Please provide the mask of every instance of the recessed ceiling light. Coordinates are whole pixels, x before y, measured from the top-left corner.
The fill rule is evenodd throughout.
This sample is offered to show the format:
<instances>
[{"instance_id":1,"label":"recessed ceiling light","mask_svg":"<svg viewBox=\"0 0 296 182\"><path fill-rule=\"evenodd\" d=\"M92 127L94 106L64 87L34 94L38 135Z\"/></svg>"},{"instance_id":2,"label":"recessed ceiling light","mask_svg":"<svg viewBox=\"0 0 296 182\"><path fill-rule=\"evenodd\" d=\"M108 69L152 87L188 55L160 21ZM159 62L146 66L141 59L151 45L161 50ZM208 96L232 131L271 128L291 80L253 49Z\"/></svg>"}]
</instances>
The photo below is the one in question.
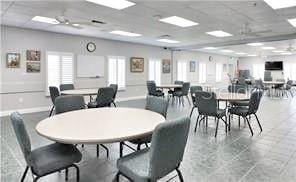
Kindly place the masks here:
<instances>
[{"instance_id":1,"label":"recessed ceiling light","mask_svg":"<svg viewBox=\"0 0 296 182\"><path fill-rule=\"evenodd\" d=\"M296 6L296 1L294 0L264 0L266 3L274 9L277 9L291 7Z\"/></svg>"},{"instance_id":2,"label":"recessed ceiling light","mask_svg":"<svg viewBox=\"0 0 296 182\"><path fill-rule=\"evenodd\" d=\"M89 2L90 2L104 6L106 6L114 9L121 10L131 6L135 5L135 3L125 0L85 0Z\"/></svg>"},{"instance_id":3,"label":"recessed ceiling light","mask_svg":"<svg viewBox=\"0 0 296 182\"><path fill-rule=\"evenodd\" d=\"M281 55L292 55L292 53L290 52L285 52L281 53Z\"/></svg>"},{"instance_id":4,"label":"recessed ceiling light","mask_svg":"<svg viewBox=\"0 0 296 182\"><path fill-rule=\"evenodd\" d=\"M263 50L274 50L276 48L272 47L262 47Z\"/></svg>"},{"instance_id":5,"label":"recessed ceiling light","mask_svg":"<svg viewBox=\"0 0 296 182\"><path fill-rule=\"evenodd\" d=\"M129 32L119 30L115 30L108 33L124 36L135 37L143 36L140 34Z\"/></svg>"},{"instance_id":6,"label":"recessed ceiling light","mask_svg":"<svg viewBox=\"0 0 296 182\"><path fill-rule=\"evenodd\" d=\"M221 50L221 52L227 53L231 53L235 51L231 50L223 49L225 50Z\"/></svg>"},{"instance_id":7,"label":"recessed ceiling light","mask_svg":"<svg viewBox=\"0 0 296 182\"><path fill-rule=\"evenodd\" d=\"M74 23L75 24L71 24L76 27L80 26L80 24Z\"/></svg>"},{"instance_id":8,"label":"recessed ceiling light","mask_svg":"<svg viewBox=\"0 0 296 182\"><path fill-rule=\"evenodd\" d=\"M217 30L217 31L206 32L207 34L217 37L225 37L234 36L232 34L225 32L221 30Z\"/></svg>"},{"instance_id":9,"label":"recessed ceiling light","mask_svg":"<svg viewBox=\"0 0 296 182\"><path fill-rule=\"evenodd\" d=\"M179 43L179 41L168 39L159 39L156 41L167 43Z\"/></svg>"},{"instance_id":10,"label":"recessed ceiling light","mask_svg":"<svg viewBox=\"0 0 296 182\"><path fill-rule=\"evenodd\" d=\"M172 16L170 17L164 18L159 20L159 21L171 24L182 27L189 27L194 26L199 24L190 20L188 20L184 18L176 16Z\"/></svg>"},{"instance_id":11,"label":"recessed ceiling light","mask_svg":"<svg viewBox=\"0 0 296 182\"><path fill-rule=\"evenodd\" d=\"M285 51L279 50L275 50L271 52L275 53L283 53Z\"/></svg>"},{"instance_id":12,"label":"recessed ceiling light","mask_svg":"<svg viewBox=\"0 0 296 182\"><path fill-rule=\"evenodd\" d=\"M40 16L36 16L32 18L33 21L42 22L42 23L55 24L59 24L59 23L56 19L47 17Z\"/></svg>"},{"instance_id":13,"label":"recessed ceiling light","mask_svg":"<svg viewBox=\"0 0 296 182\"><path fill-rule=\"evenodd\" d=\"M288 19L288 21L292 26L296 27L296 18L292 19Z\"/></svg>"},{"instance_id":14,"label":"recessed ceiling light","mask_svg":"<svg viewBox=\"0 0 296 182\"><path fill-rule=\"evenodd\" d=\"M214 47L205 47L202 49L209 50L215 50L219 48Z\"/></svg>"},{"instance_id":15,"label":"recessed ceiling light","mask_svg":"<svg viewBox=\"0 0 296 182\"><path fill-rule=\"evenodd\" d=\"M254 57L258 55L253 54L250 54L246 56L250 57Z\"/></svg>"},{"instance_id":16,"label":"recessed ceiling light","mask_svg":"<svg viewBox=\"0 0 296 182\"><path fill-rule=\"evenodd\" d=\"M257 42L255 43L249 43L246 45L253 46L263 46L265 44Z\"/></svg>"},{"instance_id":17,"label":"recessed ceiling light","mask_svg":"<svg viewBox=\"0 0 296 182\"><path fill-rule=\"evenodd\" d=\"M247 53L242 52L238 52L234 54L241 55L246 55Z\"/></svg>"}]
</instances>

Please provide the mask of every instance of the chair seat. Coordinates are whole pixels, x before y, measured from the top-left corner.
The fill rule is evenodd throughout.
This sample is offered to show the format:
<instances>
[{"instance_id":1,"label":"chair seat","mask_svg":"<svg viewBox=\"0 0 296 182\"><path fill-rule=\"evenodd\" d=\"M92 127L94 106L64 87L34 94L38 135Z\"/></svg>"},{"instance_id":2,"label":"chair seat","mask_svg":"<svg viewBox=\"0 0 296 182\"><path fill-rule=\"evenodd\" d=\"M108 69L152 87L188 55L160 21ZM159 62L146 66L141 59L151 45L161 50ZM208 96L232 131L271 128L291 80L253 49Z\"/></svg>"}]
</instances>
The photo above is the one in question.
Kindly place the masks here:
<instances>
[{"instance_id":1,"label":"chair seat","mask_svg":"<svg viewBox=\"0 0 296 182\"><path fill-rule=\"evenodd\" d=\"M162 91L158 90L152 94L154 95L152 96L164 96L164 93Z\"/></svg>"},{"instance_id":2,"label":"chair seat","mask_svg":"<svg viewBox=\"0 0 296 182\"><path fill-rule=\"evenodd\" d=\"M248 106L249 105L249 101L232 101L229 103L233 106Z\"/></svg>"},{"instance_id":3,"label":"chair seat","mask_svg":"<svg viewBox=\"0 0 296 182\"><path fill-rule=\"evenodd\" d=\"M88 108L97 108L97 102L90 102L87 104Z\"/></svg>"},{"instance_id":4,"label":"chair seat","mask_svg":"<svg viewBox=\"0 0 296 182\"><path fill-rule=\"evenodd\" d=\"M229 109L230 114L233 114L245 117L249 114L249 110L248 107L233 107Z\"/></svg>"},{"instance_id":5,"label":"chair seat","mask_svg":"<svg viewBox=\"0 0 296 182\"><path fill-rule=\"evenodd\" d=\"M183 92L181 91L175 91L174 93L173 91L173 96L178 96L179 97L183 96Z\"/></svg>"},{"instance_id":6,"label":"chair seat","mask_svg":"<svg viewBox=\"0 0 296 182\"><path fill-rule=\"evenodd\" d=\"M28 158L28 162L29 164L32 168L35 174L39 176L42 176L49 173L54 172L62 168L72 165L73 163L77 163L81 161L82 156L78 149L75 146L71 145L62 144L58 143L54 143L34 150L31 153Z\"/></svg>"},{"instance_id":7,"label":"chair seat","mask_svg":"<svg viewBox=\"0 0 296 182\"><path fill-rule=\"evenodd\" d=\"M129 141L130 143L137 144L150 143L151 141L151 139L152 135L147 135L149 136L145 136L141 138L134 139Z\"/></svg>"},{"instance_id":8,"label":"chair seat","mask_svg":"<svg viewBox=\"0 0 296 182\"><path fill-rule=\"evenodd\" d=\"M219 118L221 118L225 116L226 116L226 110L224 109L218 109L217 112L216 116Z\"/></svg>"},{"instance_id":9,"label":"chair seat","mask_svg":"<svg viewBox=\"0 0 296 182\"><path fill-rule=\"evenodd\" d=\"M124 175L129 177L132 181L141 182L147 182L149 178L149 159L150 161L149 154L149 149L145 149L130 154L119 159L118 159L117 163L117 167L119 171L121 171Z\"/></svg>"}]
</instances>

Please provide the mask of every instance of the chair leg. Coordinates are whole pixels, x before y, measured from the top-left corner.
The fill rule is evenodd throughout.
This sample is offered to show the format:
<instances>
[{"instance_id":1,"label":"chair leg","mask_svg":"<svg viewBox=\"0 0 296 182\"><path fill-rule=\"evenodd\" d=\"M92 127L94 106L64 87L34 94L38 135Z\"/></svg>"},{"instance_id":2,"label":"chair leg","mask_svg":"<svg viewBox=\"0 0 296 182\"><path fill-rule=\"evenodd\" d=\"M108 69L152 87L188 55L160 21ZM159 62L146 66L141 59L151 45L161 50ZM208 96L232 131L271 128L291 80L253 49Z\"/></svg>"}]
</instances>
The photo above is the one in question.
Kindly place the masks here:
<instances>
[{"instance_id":1,"label":"chair leg","mask_svg":"<svg viewBox=\"0 0 296 182\"><path fill-rule=\"evenodd\" d=\"M197 126L199 122L199 119L200 115L198 115L195 126L194 132L196 132Z\"/></svg>"},{"instance_id":2,"label":"chair leg","mask_svg":"<svg viewBox=\"0 0 296 182\"><path fill-rule=\"evenodd\" d=\"M119 170L116 174L115 178L115 182L119 182L120 174Z\"/></svg>"},{"instance_id":3,"label":"chair leg","mask_svg":"<svg viewBox=\"0 0 296 182\"><path fill-rule=\"evenodd\" d=\"M194 106L193 106L190 113L190 119L192 115L195 108Z\"/></svg>"},{"instance_id":4,"label":"chair leg","mask_svg":"<svg viewBox=\"0 0 296 182\"><path fill-rule=\"evenodd\" d=\"M115 106L113 107L117 107L114 101L112 101L112 104Z\"/></svg>"},{"instance_id":5,"label":"chair leg","mask_svg":"<svg viewBox=\"0 0 296 182\"><path fill-rule=\"evenodd\" d=\"M84 148L84 144L82 144L81 147Z\"/></svg>"},{"instance_id":6,"label":"chair leg","mask_svg":"<svg viewBox=\"0 0 296 182\"><path fill-rule=\"evenodd\" d=\"M51 116L55 107L54 105L53 105L50 112L49 117Z\"/></svg>"},{"instance_id":7,"label":"chair leg","mask_svg":"<svg viewBox=\"0 0 296 182\"><path fill-rule=\"evenodd\" d=\"M187 94L186 97L188 101L189 105L191 105L190 99L189 98Z\"/></svg>"},{"instance_id":8,"label":"chair leg","mask_svg":"<svg viewBox=\"0 0 296 182\"><path fill-rule=\"evenodd\" d=\"M101 146L105 149L107 154L107 158L109 158L109 150L105 145L101 144L99 145Z\"/></svg>"},{"instance_id":9,"label":"chair leg","mask_svg":"<svg viewBox=\"0 0 296 182\"><path fill-rule=\"evenodd\" d=\"M244 119L247 123L249 127L252 137L253 135L253 131L251 126L247 117L244 117Z\"/></svg>"},{"instance_id":10,"label":"chair leg","mask_svg":"<svg viewBox=\"0 0 296 182\"><path fill-rule=\"evenodd\" d=\"M123 147L124 143L122 142L120 142L120 159L123 155Z\"/></svg>"},{"instance_id":11,"label":"chair leg","mask_svg":"<svg viewBox=\"0 0 296 182\"><path fill-rule=\"evenodd\" d=\"M32 182L37 182L37 180L41 177L38 176L32 180L34 181Z\"/></svg>"},{"instance_id":12,"label":"chair leg","mask_svg":"<svg viewBox=\"0 0 296 182\"><path fill-rule=\"evenodd\" d=\"M184 182L184 180L181 172L178 167L177 169L176 167L176 170L178 174L180 181L180 182Z\"/></svg>"},{"instance_id":13,"label":"chair leg","mask_svg":"<svg viewBox=\"0 0 296 182\"><path fill-rule=\"evenodd\" d=\"M240 116L238 116L238 126L240 130Z\"/></svg>"},{"instance_id":14,"label":"chair leg","mask_svg":"<svg viewBox=\"0 0 296 182\"><path fill-rule=\"evenodd\" d=\"M140 142L137 146L137 151L141 150L141 144Z\"/></svg>"},{"instance_id":15,"label":"chair leg","mask_svg":"<svg viewBox=\"0 0 296 182\"><path fill-rule=\"evenodd\" d=\"M145 146L148 148L149 147L147 143L145 143Z\"/></svg>"},{"instance_id":16,"label":"chair leg","mask_svg":"<svg viewBox=\"0 0 296 182\"><path fill-rule=\"evenodd\" d=\"M25 170L22 176L21 181L22 182L24 181L29 168L29 166L26 166Z\"/></svg>"},{"instance_id":17,"label":"chair leg","mask_svg":"<svg viewBox=\"0 0 296 182\"><path fill-rule=\"evenodd\" d=\"M263 132L262 127L256 114L254 114L258 124L262 133L262 130Z\"/></svg>"},{"instance_id":18,"label":"chair leg","mask_svg":"<svg viewBox=\"0 0 296 182\"><path fill-rule=\"evenodd\" d=\"M99 156L99 144L97 144L96 147L97 159Z\"/></svg>"},{"instance_id":19,"label":"chair leg","mask_svg":"<svg viewBox=\"0 0 296 182\"><path fill-rule=\"evenodd\" d=\"M72 165L76 170L76 181L79 182L80 178L80 171L78 166L74 164Z\"/></svg>"},{"instance_id":20,"label":"chair leg","mask_svg":"<svg viewBox=\"0 0 296 182\"><path fill-rule=\"evenodd\" d=\"M68 168L66 168L65 171L65 180L68 181Z\"/></svg>"},{"instance_id":21,"label":"chair leg","mask_svg":"<svg viewBox=\"0 0 296 182\"><path fill-rule=\"evenodd\" d=\"M215 138L217 135L219 123L219 119L220 120L218 117L216 125Z\"/></svg>"}]
</instances>

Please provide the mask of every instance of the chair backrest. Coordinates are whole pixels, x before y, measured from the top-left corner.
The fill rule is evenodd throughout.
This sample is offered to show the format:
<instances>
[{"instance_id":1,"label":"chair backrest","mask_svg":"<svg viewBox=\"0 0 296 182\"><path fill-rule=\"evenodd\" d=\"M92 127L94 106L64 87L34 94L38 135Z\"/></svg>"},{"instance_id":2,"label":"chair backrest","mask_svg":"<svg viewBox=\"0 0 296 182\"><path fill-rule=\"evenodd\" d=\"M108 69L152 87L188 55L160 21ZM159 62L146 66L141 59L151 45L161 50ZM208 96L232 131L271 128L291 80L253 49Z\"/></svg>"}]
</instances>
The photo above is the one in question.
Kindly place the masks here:
<instances>
[{"instance_id":1,"label":"chair backrest","mask_svg":"<svg viewBox=\"0 0 296 182\"><path fill-rule=\"evenodd\" d=\"M83 96L77 95L64 95L57 97L55 100L56 114L58 114L62 113L76 110L85 109L85 104Z\"/></svg>"},{"instance_id":2,"label":"chair backrest","mask_svg":"<svg viewBox=\"0 0 296 182\"><path fill-rule=\"evenodd\" d=\"M113 99L115 99L117 94L118 89L118 85L116 84L110 84L109 87L113 88Z\"/></svg>"},{"instance_id":3,"label":"chair backrest","mask_svg":"<svg viewBox=\"0 0 296 182\"><path fill-rule=\"evenodd\" d=\"M187 141L190 124L190 120L187 116L182 118L171 121L165 122L158 125L155 129L152 136L152 140L150 150L149 176L153 181L162 177L166 175L178 167L176 166L180 165L183 158L185 148Z\"/></svg>"},{"instance_id":4,"label":"chair backrest","mask_svg":"<svg viewBox=\"0 0 296 182\"><path fill-rule=\"evenodd\" d=\"M251 94L251 96L249 102L249 114L255 114L257 111L259 107L260 102L263 94L263 91L261 90L254 90Z\"/></svg>"},{"instance_id":5,"label":"chair backrest","mask_svg":"<svg viewBox=\"0 0 296 182\"><path fill-rule=\"evenodd\" d=\"M293 82L292 80L288 80L286 84L286 88L285 86L286 90L290 90L292 88Z\"/></svg>"},{"instance_id":6,"label":"chair backrest","mask_svg":"<svg viewBox=\"0 0 296 182\"><path fill-rule=\"evenodd\" d=\"M31 145L30 138L28 134L25 126L23 120L18 112L13 112L10 116L10 118L14 131L23 154L25 158L27 163L29 163L28 158L31 152Z\"/></svg>"},{"instance_id":7,"label":"chair backrest","mask_svg":"<svg viewBox=\"0 0 296 182\"><path fill-rule=\"evenodd\" d=\"M60 91L69 90L73 90L74 89L74 85L72 84L60 84Z\"/></svg>"},{"instance_id":8,"label":"chair backrest","mask_svg":"<svg viewBox=\"0 0 296 182\"><path fill-rule=\"evenodd\" d=\"M154 95L156 91L156 83L153 81L147 81L147 83L148 95Z\"/></svg>"},{"instance_id":9,"label":"chair backrest","mask_svg":"<svg viewBox=\"0 0 296 182\"><path fill-rule=\"evenodd\" d=\"M52 100L53 105L55 105L55 100L59 95L60 97L60 94L58 88L53 86L50 86L49 88L51 100Z\"/></svg>"},{"instance_id":10,"label":"chair backrest","mask_svg":"<svg viewBox=\"0 0 296 182\"><path fill-rule=\"evenodd\" d=\"M195 103L195 92L198 91L203 91L203 90L202 86L191 86L190 89L191 98L194 105Z\"/></svg>"},{"instance_id":11,"label":"chair backrest","mask_svg":"<svg viewBox=\"0 0 296 182\"><path fill-rule=\"evenodd\" d=\"M174 80L174 84L179 85L183 85L183 83L185 82L181 81L176 80L175 82Z\"/></svg>"},{"instance_id":12,"label":"chair backrest","mask_svg":"<svg viewBox=\"0 0 296 182\"><path fill-rule=\"evenodd\" d=\"M186 94L187 96L190 88L190 82L184 82L182 86L182 95L186 96Z\"/></svg>"},{"instance_id":13,"label":"chair backrest","mask_svg":"<svg viewBox=\"0 0 296 182\"><path fill-rule=\"evenodd\" d=\"M264 81L272 81L273 79L271 75L271 71L265 71L264 74Z\"/></svg>"},{"instance_id":14,"label":"chair backrest","mask_svg":"<svg viewBox=\"0 0 296 182\"><path fill-rule=\"evenodd\" d=\"M151 96L147 96L146 100L146 104L145 109L156 112L162 115L166 118L167 114L168 106L168 100L163 98Z\"/></svg>"},{"instance_id":15,"label":"chair backrest","mask_svg":"<svg viewBox=\"0 0 296 182\"><path fill-rule=\"evenodd\" d=\"M211 116L215 116L217 112L217 102L216 95L214 92L196 91L195 94L195 99L196 105L198 108L198 110L199 114Z\"/></svg>"},{"instance_id":16,"label":"chair backrest","mask_svg":"<svg viewBox=\"0 0 296 182\"><path fill-rule=\"evenodd\" d=\"M97 96L96 101L97 107L105 107L110 106L113 100L114 92L113 88L109 87L102 87L104 88L100 88L99 87Z\"/></svg>"},{"instance_id":17,"label":"chair backrest","mask_svg":"<svg viewBox=\"0 0 296 182\"><path fill-rule=\"evenodd\" d=\"M228 88L228 92L235 93L246 93L246 86L245 85L231 84L233 85L229 85Z\"/></svg>"}]
</instances>

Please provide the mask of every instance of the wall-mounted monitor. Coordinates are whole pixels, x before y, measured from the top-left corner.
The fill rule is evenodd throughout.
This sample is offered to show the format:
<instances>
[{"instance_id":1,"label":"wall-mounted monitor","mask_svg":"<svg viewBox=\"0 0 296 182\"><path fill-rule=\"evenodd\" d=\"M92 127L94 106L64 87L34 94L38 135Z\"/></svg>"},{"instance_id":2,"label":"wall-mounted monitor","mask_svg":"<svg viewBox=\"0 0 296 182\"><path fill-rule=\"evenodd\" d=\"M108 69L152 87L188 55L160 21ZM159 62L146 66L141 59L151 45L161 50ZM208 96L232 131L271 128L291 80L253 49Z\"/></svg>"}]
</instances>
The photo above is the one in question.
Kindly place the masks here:
<instances>
[{"instance_id":1,"label":"wall-mounted monitor","mask_svg":"<svg viewBox=\"0 0 296 182\"><path fill-rule=\"evenodd\" d=\"M274 61L272 62L265 62L265 70L282 71L283 69L283 62L281 61Z\"/></svg>"}]
</instances>

